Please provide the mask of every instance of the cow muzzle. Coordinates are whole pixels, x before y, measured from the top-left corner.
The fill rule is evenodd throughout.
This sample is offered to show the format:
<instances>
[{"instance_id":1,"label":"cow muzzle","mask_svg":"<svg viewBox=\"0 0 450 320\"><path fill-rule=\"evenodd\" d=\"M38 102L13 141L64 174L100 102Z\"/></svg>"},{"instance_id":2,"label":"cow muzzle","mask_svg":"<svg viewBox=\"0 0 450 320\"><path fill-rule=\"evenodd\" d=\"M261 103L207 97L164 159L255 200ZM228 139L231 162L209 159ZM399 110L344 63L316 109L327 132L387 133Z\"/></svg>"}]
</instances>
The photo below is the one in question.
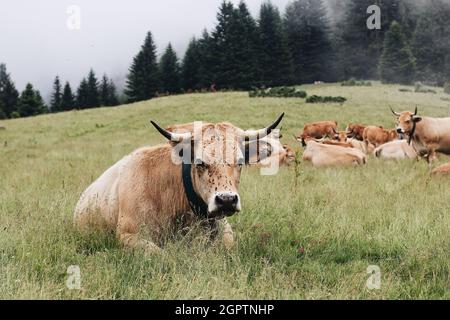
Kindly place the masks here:
<instances>
[{"instance_id":1,"label":"cow muzzle","mask_svg":"<svg viewBox=\"0 0 450 320\"><path fill-rule=\"evenodd\" d=\"M239 194L232 192L216 192L211 198L209 202L208 209L210 217L219 218L228 217L233 215L241 210L240 199Z\"/></svg>"}]
</instances>

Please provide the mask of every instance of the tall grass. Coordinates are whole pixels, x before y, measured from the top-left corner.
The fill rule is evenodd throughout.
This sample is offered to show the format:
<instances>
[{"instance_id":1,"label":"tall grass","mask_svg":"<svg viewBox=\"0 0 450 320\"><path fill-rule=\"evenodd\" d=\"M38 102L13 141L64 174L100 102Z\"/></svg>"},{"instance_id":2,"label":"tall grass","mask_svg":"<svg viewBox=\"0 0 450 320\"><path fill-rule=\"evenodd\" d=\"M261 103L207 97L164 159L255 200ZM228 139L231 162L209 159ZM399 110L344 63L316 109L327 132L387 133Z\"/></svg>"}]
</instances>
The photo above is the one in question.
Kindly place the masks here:
<instances>
[{"instance_id":1,"label":"tall grass","mask_svg":"<svg viewBox=\"0 0 450 320\"><path fill-rule=\"evenodd\" d=\"M148 124L150 117L163 125L199 120L217 122L226 120L247 129L265 126L281 112L286 112L283 128L284 141L300 150L292 137L306 122L329 119L337 120L343 130L349 121L394 127L394 121L388 105L399 111L418 106L420 115L449 116L450 104L440 99L444 94L401 93L398 87L373 83L373 87L343 87L338 84L301 87L311 94L344 96L349 100L344 104L306 104L302 99L250 98L244 93L197 94L163 98L121 107L70 112L1 122L7 129L0 132L0 298L79 299L181 299L232 298L345 299L450 298L450 232L449 182L447 178L429 179L429 166L423 161L385 162L371 158L365 167L316 169L305 163L281 169L277 176L261 176L256 168L244 168L240 192L244 211L230 219L237 238L237 246L229 252L220 243L208 244L201 232L168 241L161 255L147 256L122 249L111 234L103 234L87 237L79 234L72 228L72 212L81 192L108 167L137 147L165 142ZM71 265L79 265L81 270L81 290L68 290L66 268ZM366 289L368 265L379 265L381 272L381 286L379 290ZM449 161L444 155L439 162Z\"/></svg>"}]
</instances>

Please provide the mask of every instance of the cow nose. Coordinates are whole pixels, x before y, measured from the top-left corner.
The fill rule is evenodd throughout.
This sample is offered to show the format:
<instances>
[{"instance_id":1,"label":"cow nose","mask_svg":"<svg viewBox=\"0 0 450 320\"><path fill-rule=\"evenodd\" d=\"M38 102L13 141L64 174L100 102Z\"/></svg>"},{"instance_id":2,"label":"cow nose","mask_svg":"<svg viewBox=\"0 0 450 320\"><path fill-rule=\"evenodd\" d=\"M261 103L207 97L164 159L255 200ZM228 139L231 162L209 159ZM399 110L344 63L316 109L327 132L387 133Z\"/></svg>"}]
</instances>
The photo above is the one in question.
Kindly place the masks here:
<instances>
[{"instance_id":1,"label":"cow nose","mask_svg":"<svg viewBox=\"0 0 450 320\"><path fill-rule=\"evenodd\" d=\"M219 194L221 195L216 195L215 200L217 205L223 207L231 207L229 208L236 206L236 205L238 201L238 196L235 194Z\"/></svg>"},{"instance_id":2,"label":"cow nose","mask_svg":"<svg viewBox=\"0 0 450 320\"><path fill-rule=\"evenodd\" d=\"M403 130L401 128L397 128L397 133L401 134L402 132L403 134Z\"/></svg>"}]
</instances>

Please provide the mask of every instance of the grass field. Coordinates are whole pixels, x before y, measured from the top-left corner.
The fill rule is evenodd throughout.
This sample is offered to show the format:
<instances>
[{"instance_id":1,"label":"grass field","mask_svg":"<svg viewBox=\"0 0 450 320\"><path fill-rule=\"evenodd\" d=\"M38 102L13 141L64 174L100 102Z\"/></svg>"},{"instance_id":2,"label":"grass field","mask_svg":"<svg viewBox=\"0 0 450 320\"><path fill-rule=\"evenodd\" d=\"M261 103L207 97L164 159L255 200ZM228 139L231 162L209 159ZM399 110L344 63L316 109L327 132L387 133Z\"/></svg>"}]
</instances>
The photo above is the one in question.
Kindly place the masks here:
<instances>
[{"instance_id":1,"label":"grass field","mask_svg":"<svg viewBox=\"0 0 450 320\"><path fill-rule=\"evenodd\" d=\"M195 94L161 98L126 106L70 112L1 122L7 129L0 131L0 298L79 299L248 299L420 299L450 299L450 186L448 178L428 179L430 170L425 161L384 162L371 158L365 167L316 169L305 163L299 163L300 174L296 177L294 166L281 169L277 176L261 176L257 169L244 168L240 191L244 211L229 219L235 231L237 246L228 253L220 243L207 246L201 234L168 242L162 254L151 257L123 250L111 234L86 238L72 228L72 212L81 192L104 171L122 157L140 146L161 143L165 141L149 124L149 118L165 125L196 120L229 121L243 128L263 127L284 111L283 141L300 150L292 135L297 134L305 122L335 119L343 130L349 121L394 127L394 119L388 107L401 111L418 106L420 115L450 116L450 101L442 100L445 94L399 92L400 86L387 86L375 83L373 87L343 87L336 85L304 86L308 94L343 96L349 99L345 104L305 104L304 99L250 98L244 93ZM81 290L70 290L66 287L67 267L78 264L81 271ZM368 265L378 265L381 273L381 289L369 290L366 286ZM448 162L449 158L442 156L436 164Z\"/></svg>"}]
</instances>

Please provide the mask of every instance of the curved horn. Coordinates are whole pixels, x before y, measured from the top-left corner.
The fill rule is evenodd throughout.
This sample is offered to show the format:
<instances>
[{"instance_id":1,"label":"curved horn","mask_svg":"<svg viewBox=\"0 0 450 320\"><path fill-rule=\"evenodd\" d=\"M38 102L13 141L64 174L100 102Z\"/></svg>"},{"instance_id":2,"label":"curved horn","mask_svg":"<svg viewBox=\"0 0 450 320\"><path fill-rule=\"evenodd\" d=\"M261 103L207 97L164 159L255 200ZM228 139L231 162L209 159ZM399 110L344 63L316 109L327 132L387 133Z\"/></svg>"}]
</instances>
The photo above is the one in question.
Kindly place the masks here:
<instances>
[{"instance_id":1,"label":"curved horn","mask_svg":"<svg viewBox=\"0 0 450 320\"><path fill-rule=\"evenodd\" d=\"M400 114L394 111L390 105L389 107L390 109L393 114L398 117L399 115L400 117Z\"/></svg>"},{"instance_id":2,"label":"curved horn","mask_svg":"<svg viewBox=\"0 0 450 320\"><path fill-rule=\"evenodd\" d=\"M418 109L416 105L415 110L415 111L413 115L414 116L418 115L417 114Z\"/></svg>"},{"instance_id":3,"label":"curved horn","mask_svg":"<svg viewBox=\"0 0 450 320\"><path fill-rule=\"evenodd\" d=\"M151 120L151 124L167 139L173 142L182 142L180 141L191 139L192 135L190 132L183 133L177 134L179 133L173 133L166 130L162 128L155 122Z\"/></svg>"},{"instance_id":4,"label":"curved horn","mask_svg":"<svg viewBox=\"0 0 450 320\"><path fill-rule=\"evenodd\" d=\"M277 119L276 121L267 127L263 129L257 130L249 130L243 131L243 130L239 133L247 140L256 140L262 138L263 138L271 133L279 124L283 118L285 114L286 113L282 113Z\"/></svg>"}]
</instances>

